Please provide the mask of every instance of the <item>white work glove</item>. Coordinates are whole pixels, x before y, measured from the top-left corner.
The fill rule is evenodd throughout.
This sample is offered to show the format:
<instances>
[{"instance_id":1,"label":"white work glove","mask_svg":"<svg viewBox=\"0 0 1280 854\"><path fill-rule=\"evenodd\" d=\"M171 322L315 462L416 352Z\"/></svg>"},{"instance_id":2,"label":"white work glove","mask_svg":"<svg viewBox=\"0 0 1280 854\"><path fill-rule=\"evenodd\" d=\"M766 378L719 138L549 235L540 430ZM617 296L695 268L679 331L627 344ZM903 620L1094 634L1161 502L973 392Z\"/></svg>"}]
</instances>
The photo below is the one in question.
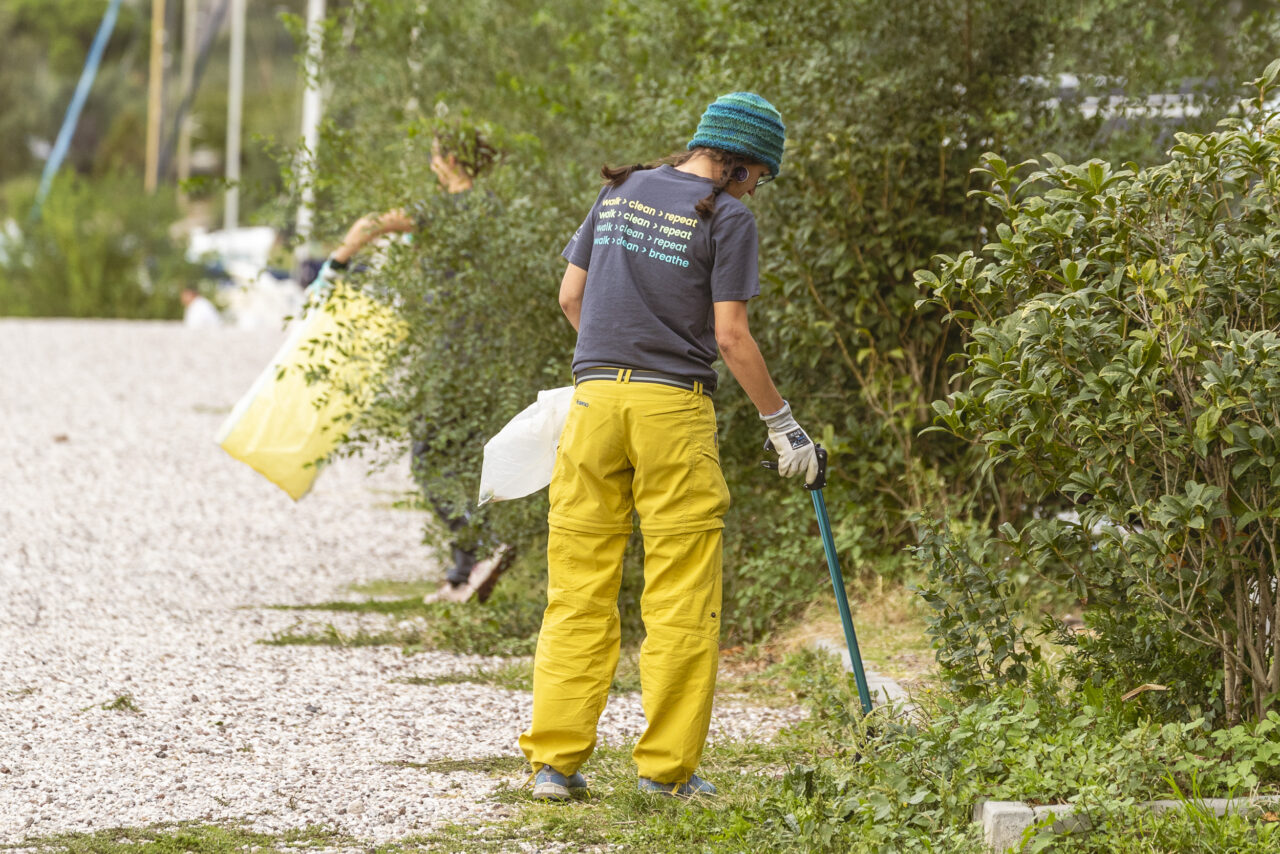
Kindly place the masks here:
<instances>
[{"instance_id":1,"label":"white work glove","mask_svg":"<svg viewBox=\"0 0 1280 854\"><path fill-rule=\"evenodd\" d=\"M767 425L769 440L778 455L777 470L782 477L788 478L804 472L806 484L813 484L818 474L819 466L814 443L796 421L793 416L789 404L784 401L784 406L775 413L759 416Z\"/></svg>"}]
</instances>

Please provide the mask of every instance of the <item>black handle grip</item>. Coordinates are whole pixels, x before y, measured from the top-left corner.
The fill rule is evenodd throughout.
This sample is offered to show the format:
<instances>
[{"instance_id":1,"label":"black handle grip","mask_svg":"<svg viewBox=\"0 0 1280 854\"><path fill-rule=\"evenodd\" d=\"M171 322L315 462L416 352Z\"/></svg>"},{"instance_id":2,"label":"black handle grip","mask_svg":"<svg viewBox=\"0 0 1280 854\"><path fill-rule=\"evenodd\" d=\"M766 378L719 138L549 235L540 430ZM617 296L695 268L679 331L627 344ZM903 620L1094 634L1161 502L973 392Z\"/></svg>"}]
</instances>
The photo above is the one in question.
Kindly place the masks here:
<instances>
[{"instance_id":1,"label":"black handle grip","mask_svg":"<svg viewBox=\"0 0 1280 854\"><path fill-rule=\"evenodd\" d=\"M811 491L820 490L824 488L826 484L828 457L827 451L820 445L815 444L815 451L818 463L818 472L813 482L804 484L805 488ZM776 471L778 467L777 462L772 460L763 460L761 466L767 470ZM775 448L770 440L766 439L764 446L765 452L773 452Z\"/></svg>"}]
</instances>

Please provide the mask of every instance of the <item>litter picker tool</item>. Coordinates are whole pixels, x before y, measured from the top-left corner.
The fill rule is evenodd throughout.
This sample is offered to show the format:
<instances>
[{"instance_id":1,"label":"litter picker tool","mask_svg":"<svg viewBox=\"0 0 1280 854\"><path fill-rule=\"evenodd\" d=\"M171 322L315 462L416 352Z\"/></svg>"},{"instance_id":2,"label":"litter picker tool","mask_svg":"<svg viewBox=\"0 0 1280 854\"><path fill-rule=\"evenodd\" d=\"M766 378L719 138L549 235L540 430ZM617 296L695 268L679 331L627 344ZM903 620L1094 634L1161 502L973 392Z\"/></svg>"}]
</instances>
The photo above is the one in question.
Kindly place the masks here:
<instances>
[{"instance_id":1,"label":"litter picker tool","mask_svg":"<svg viewBox=\"0 0 1280 854\"><path fill-rule=\"evenodd\" d=\"M819 471L812 484L805 484L805 489L809 490L820 530L823 544L852 667L864 715L872 712L872 703L848 602L823 493L826 483L827 451L815 443ZM761 464L767 469L777 470L777 462L765 461ZM765 451L775 451L771 441L766 440Z\"/></svg>"}]
</instances>

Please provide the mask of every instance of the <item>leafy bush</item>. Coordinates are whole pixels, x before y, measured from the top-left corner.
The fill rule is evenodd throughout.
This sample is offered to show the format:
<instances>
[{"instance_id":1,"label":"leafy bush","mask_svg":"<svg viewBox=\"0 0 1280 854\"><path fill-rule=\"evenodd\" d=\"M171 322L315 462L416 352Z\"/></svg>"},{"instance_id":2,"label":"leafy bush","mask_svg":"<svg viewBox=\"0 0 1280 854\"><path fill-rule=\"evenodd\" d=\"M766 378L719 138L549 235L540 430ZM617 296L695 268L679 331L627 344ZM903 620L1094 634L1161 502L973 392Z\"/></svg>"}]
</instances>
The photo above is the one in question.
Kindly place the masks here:
<instances>
[{"instance_id":1,"label":"leafy bush","mask_svg":"<svg viewBox=\"0 0 1280 854\"><path fill-rule=\"evenodd\" d=\"M1134 803L1167 797L1224 797L1274 789L1280 778L1273 761L1280 748L1280 715L1272 713L1260 723L1209 732L1203 719L1161 723L1138 701L1123 701L1116 683L1078 691L1041 666L1032 669L1024 684L1006 684L978 703L947 692L917 697L921 708L903 723L878 714L861 720L849 681L818 670L807 673L813 710L810 720L785 737L816 739L753 816L752 839L771 838L780 849L799 848L815 851L982 851L970 818L974 804L983 799L1076 804L1101 829L1078 850L1172 850L1137 845L1185 833L1182 817L1153 821L1131 810ZM1225 820L1213 833L1236 840L1251 840L1257 831L1253 825ZM1047 834L1033 850L1046 850L1055 839ZM1265 837L1275 842L1275 828L1263 828ZM1240 850L1265 852L1266 846L1249 846Z\"/></svg>"},{"instance_id":2,"label":"leafy bush","mask_svg":"<svg viewBox=\"0 0 1280 854\"><path fill-rule=\"evenodd\" d=\"M177 219L175 203L167 194L145 197L138 182L129 176L91 180L68 173L55 182L37 222L25 218L34 194L21 197L11 205L17 231L12 239L6 237L0 256L0 315L141 318L172 318L181 316L180 290L197 278L199 270L185 261L183 250L168 234L168 224Z\"/></svg>"},{"instance_id":3,"label":"leafy bush","mask_svg":"<svg viewBox=\"0 0 1280 854\"><path fill-rule=\"evenodd\" d=\"M597 165L648 159L683 147L705 103L724 92L753 87L777 101L787 119L789 144L782 177L753 200L761 226L764 295L753 307L753 327L780 384L806 425L832 452L835 473L827 493L846 565L892 556L909 525L904 514L935 493L968 488L958 461L971 452L949 436L915 437L930 415L926 401L946 390L942 359L956 341L937 321L910 311L916 293L907 272L939 250L968 246L984 208L963 195L983 137L1032 134L1006 112L1012 102L1041 115L1042 88L1018 80L1036 61L1040 17L1004 21L1011 0L985 1L973 24L975 59L945 33L959 24L962 11L936 1L897 5L690 3L660 9L648 0L542 3L489 0L422 11L387 0L369 0L358 7L359 27L332 26L324 73L334 84L316 180L320 226L337 235L361 214L425 199L443 211L409 248L394 250L376 279L404 309L413 330L397 360L402 381L353 435L351 449L406 446L417 418L434 424L426 466L442 495L454 504L474 496L480 442L544 388L566 384L574 336L556 306L555 289L564 265L557 254L585 213L598 186ZM722 459L735 501L726 543L726 622L742 637L757 637L824 588L823 559L805 496L759 471L761 425L750 403L727 376L717 397ZM493 204L458 206L438 195L426 157L433 128L464 115L486 124L507 157L478 183ZM539 498L487 510L489 524L508 542L532 542L544 522L545 502ZM654 26L677 12L681 27ZM765 54L744 48L765 41Z\"/></svg>"},{"instance_id":4,"label":"leafy bush","mask_svg":"<svg viewBox=\"0 0 1280 854\"><path fill-rule=\"evenodd\" d=\"M1096 160L1074 167L1052 156L1035 172L987 154L980 169L993 184L983 195L1005 218L983 251L938 259L939 271L916 274L931 294L926 304L943 308L968 334L961 391L934 405L944 428L986 449L988 463L1016 481L1046 512L1018 527L1006 523L989 553L1003 547L1087 601L1086 617L1099 636L1080 643L1103 678L1177 682L1183 704L1209 706L1215 698L1205 688L1221 678L1221 708L1229 720L1262 717L1280 695L1280 598L1277 554L1280 526L1280 293L1273 261L1279 249L1280 126L1264 106L1280 72L1279 60L1257 81L1253 112L1209 135L1179 134L1168 163L1146 169L1114 167ZM1052 513L1073 502L1074 514ZM1200 672L1186 675L1188 661Z\"/></svg>"},{"instance_id":5,"label":"leafy bush","mask_svg":"<svg viewBox=\"0 0 1280 854\"><path fill-rule=\"evenodd\" d=\"M1050 107L1054 76L1087 46L1091 56L1107 52L1098 31L1082 32L1076 15L1008 0L874 2L654 2L650 0L480 0L423 9L391 0L362 0L330 23L322 76L332 84L316 177L318 231L336 237L360 215L436 196L426 154L435 123L464 116L488 127L507 157L479 186L497 197L496 214L469 224L430 226L382 278L412 307L442 270L455 270L469 317L443 353L441 317L417 311L403 384L353 442L402 449L413 439L412 422L423 410L468 422L445 429L434 449L436 470L462 473L446 490L470 499L479 444L459 450L445 436L485 435L533 399L537 389L566 384L573 338L554 301L563 263L557 256L598 190L597 166L646 160L684 147L704 105L727 90L754 89L776 101L789 127L782 176L750 200L760 223L763 296L751 305L753 330L798 418L832 453L832 478L826 494L843 563L856 576L874 566L905 574L901 546L916 539L915 513L939 505L958 517L978 507L998 522L1019 520L1026 502L1017 484L977 468L982 455L950 435L918 433L933 417L928 403L952 390L946 358L960 346L959 331L942 325L940 310L915 311L912 273L936 253L974 249L993 211L965 193L979 182L969 173L987 146L1022 152L1108 144L1103 118ZM734 500L726 537L726 625L743 638L758 637L825 587L822 553L804 496L759 471L761 425L750 403L727 376L716 397L722 459ZM490 521L510 541L533 541L545 508L538 500L490 510ZM1159 46L1173 32L1191 38L1207 13L1189 4L1142 38ZM1134 88L1165 84L1147 75L1126 82ZM1269 37L1254 35L1232 49L1251 50ZM1195 53L1179 57L1178 73L1195 68ZM1131 50L1133 33L1116 30L1124 50Z\"/></svg>"},{"instance_id":6,"label":"leafy bush","mask_svg":"<svg viewBox=\"0 0 1280 854\"><path fill-rule=\"evenodd\" d=\"M926 526L920 543L913 549L922 566L928 567L928 579L917 591L934 610L925 620L942 673L950 679L953 690L966 697L977 697L1009 683L1020 683L1028 677L1029 666L1040 661L1040 649L1019 623L1017 603L1021 601L1010 573L1008 555L1003 561L979 551L989 545L977 538L937 527Z\"/></svg>"}]
</instances>

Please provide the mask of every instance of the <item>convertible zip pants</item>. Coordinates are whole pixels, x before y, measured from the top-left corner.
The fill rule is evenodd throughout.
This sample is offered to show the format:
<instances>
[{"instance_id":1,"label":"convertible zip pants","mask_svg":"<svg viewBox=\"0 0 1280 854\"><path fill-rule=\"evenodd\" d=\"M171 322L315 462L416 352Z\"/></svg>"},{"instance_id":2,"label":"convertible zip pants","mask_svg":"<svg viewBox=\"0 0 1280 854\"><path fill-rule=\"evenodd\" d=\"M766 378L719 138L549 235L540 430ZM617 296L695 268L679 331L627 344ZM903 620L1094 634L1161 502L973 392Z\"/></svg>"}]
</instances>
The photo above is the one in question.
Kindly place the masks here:
<instances>
[{"instance_id":1,"label":"convertible zip pants","mask_svg":"<svg viewBox=\"0 0 1280 854\"><path fill-rule=\"evenodd\" d=\"M535 655L532 726L520 737L520 746L535 769L548 764L567 776L578 769L594 751L598 718L604 708L619 655L620 630L617 597L621 581L623 553L633 526L632 511L639 515L645 554L641 610L646 632L640 655L642 702L648 726L633 751L639 775L664 783L685 783L699 764L708 730L718 666L723 520L730 498L719 463L713 404L705 394L662 385L633 383L622 370L617 381L588 381L578 385L561 440L550 488L548 601Z\"/></svg>"}]
</instances>

